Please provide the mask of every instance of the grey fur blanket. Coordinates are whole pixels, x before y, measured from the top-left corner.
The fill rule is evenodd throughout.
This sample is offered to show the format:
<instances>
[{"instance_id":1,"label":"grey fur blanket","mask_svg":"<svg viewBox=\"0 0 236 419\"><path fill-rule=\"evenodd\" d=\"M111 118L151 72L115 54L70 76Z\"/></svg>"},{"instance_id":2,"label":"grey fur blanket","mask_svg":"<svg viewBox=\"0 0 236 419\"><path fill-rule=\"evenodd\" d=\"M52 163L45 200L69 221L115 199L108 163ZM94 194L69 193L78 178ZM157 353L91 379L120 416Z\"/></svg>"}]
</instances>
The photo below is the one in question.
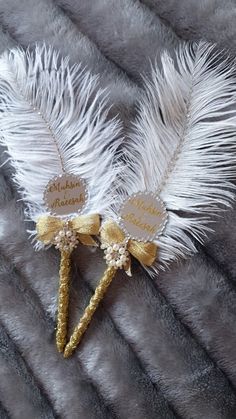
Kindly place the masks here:
<instances>
[{"instance_id":1,"label":"grey fur blanket","mask_svg":"<svg viewBox=\"0 0 236 419\"><path fill-rule=\"evenodd\" d=\"M27 237L22 207L12 182L10 168L3 166L0 175L0 418L25 419L175 419L236 419L236 211L227 214L216 226L216 232L204 248L200 247L197 255L153 279L137 266L133 277L129 280L122 274L117 277L97 313L79 348L71 359L65 361L55 348L55 326L58 279L58 257L54 251L35 252ZM100 84L109 88L110 100L127 129L135 111L135 102L143 85L142 75L149 75L152 64L166 48L171 54L183 39L208 39L230 49L232 55L236 55L236 2L231 0L0 0L1 52L16 45L26 46L43 41L54 46L63 55L69 55L72 62L77 62L99 76ZM98 250L94 255L92 264L87 250L81 247L75 255L70 317L73 324L78 320L104 268L103 258Z\"/></svg>"}]
</instances>

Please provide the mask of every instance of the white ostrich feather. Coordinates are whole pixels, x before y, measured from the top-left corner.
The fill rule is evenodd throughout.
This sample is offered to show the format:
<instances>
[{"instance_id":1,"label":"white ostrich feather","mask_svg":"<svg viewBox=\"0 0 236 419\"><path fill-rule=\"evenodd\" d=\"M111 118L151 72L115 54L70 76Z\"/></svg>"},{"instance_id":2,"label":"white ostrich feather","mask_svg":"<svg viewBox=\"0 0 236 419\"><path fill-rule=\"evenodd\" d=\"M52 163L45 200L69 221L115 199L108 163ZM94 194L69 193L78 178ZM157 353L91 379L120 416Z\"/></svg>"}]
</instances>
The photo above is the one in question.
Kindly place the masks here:
<instances>
[{"instance_id":1,"label":"white ostrich feather","mask_svg":"<svg viewBox=\"0 0 236 419\"><path fill-rule=\"evenodd\" d=\"M33 51L17 49L4 53L0 59L0 123L1 143L6 146L10 161L15 169L14 179L20 189L23 199L26 203L26 212L27 218L36 221L39 216L46 211L43 199L43 194L48 181L55 176L65 172L82 177L86 180L89 192L89 198L85 213L102 213L105 205L109 204L112 197L108 192L111 188L118 168L113 163L114 155L119 144L120 125L117 119L108 120L108 109L105 92L99 89L97 78L88 72L81 69L79 65L70 66L68 58L61 59L58 54L49 47L37 45Z\"/></svg>"},{"instance_id":2,"label":"white ostrich feather","mask_svg":"<svg viewBox=\"0 0 236 419\"><path fill-rule=\"evenodd\" d=\"M156 193L164 202L169 214L167 225L163 233L155 242L159 248L157 265L166 266L172 261L188 255L196 250L194 240L202 241L210 229L209 222L219 210L230 206L234 197L232 181L236 174L236 116L235 112L236 82L229 60L220 61L220 54L213 51L215 47L204 43L191 45L187 44L180 48L176 55L177 69L172 59L165 53L162 58L162 71L158 70L157 65L153 68L151 80L146 80L144 93L139 103L138 117L130 134L130 140L125 151L126 167L120 186L120 204L133 193L146 190ZM114 216L119 214L119 204L109 212Z\"/></svg>"}]
</instances>

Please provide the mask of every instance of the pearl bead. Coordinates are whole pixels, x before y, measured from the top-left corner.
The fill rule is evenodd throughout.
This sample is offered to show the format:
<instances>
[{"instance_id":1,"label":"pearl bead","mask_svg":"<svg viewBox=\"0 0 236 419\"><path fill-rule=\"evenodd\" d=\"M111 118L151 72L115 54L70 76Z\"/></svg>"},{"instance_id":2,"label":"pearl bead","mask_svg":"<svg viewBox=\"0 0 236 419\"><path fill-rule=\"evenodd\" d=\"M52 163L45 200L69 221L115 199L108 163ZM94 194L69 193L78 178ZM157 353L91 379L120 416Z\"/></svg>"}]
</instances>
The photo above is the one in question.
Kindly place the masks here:
<instances>
[{"instance_id":1,"label":"pearl bead","mask_svg":"<svg viewBox=\"0 0 236 419\"><path fill-rule=\"evenodd\" d=\"M123 265L122 261L118 260L117 262L116 260L116 266L121 268Z\"/></svg>"},{"instance_id":2,"label":"pearl bead","mask_svg":"<svg viewBox=\"0 0 236 419\"><path fill-rule=\"evenodd\" d=\"M124 255L123 254L120 258L120 259L124 264L127 260L127 257Z\"/></svg>"},{"instance_id":3,"label":"pearl bead","mask_svg":"<svg viewBox=\"0 0 236 419\"><path fill-rule=\"evenodd\" d=\"M58 231L60 232L58 233L60 237L65 237L65 231L64 230L60 230L62 231Z\"/></svg>"},{"instance_id":4,"label":"pearl bead","mask_svg":"<svg viewBox=\"0 0 236 419\"><path fill-rule=\"evenodd\" d=\"M66 232L66 237L70 238L71 236L72 240L74 238L73 233L69 230L67 231Z\"/></svg>"},{"instance_id":5,"label":"pearl bead","mask_svg":"<svg viewBox=\"0 0 236 419\"><path fill-rule=\"evenodd\" d=\"M122 246L119 250L119 254L123 255L124 253L125 255L125 248L123 247Z\"/></svg>"},{"instance_id":6,"label":"pearl bead","mask_svg":"<svg viewBox=\"0 0 236 419\"><path fill-rule=\"evenodd\" d=\"M112 256L109 254L107 254L105 258L108 262L109 261L112 260Z\"/></svg>"},{"instance_id":7,"label":"pearl bead","mask_svg":"<svg viewBox=\"0 0 236 419\"><path fill-rule=\"evenodd\" d=\"M119 245L118 244L114 244L113 246L113 250L116 251L120 250L119 249Z\"/></svg>"},{"instance_id":8,"label":"pearl bead","mask_svg":"<svg viewBox=\"0 0 236 419\"><path fill-rule=\"evenodd\" d=\"M113 249L110 245L107 249L107 253L110 254L113 252Z\"/></svg>"},{"instance_id":9,"label":"pearl bead","mask_svg":"<svg viewBox=\"0 0 236 419\"><path fill-rule=\"evenodd\" d=\"M109 265L111 266L115 266L116 264L116 262L113 258L111 261L110 259Z\"/></svg>"}]
</instances>

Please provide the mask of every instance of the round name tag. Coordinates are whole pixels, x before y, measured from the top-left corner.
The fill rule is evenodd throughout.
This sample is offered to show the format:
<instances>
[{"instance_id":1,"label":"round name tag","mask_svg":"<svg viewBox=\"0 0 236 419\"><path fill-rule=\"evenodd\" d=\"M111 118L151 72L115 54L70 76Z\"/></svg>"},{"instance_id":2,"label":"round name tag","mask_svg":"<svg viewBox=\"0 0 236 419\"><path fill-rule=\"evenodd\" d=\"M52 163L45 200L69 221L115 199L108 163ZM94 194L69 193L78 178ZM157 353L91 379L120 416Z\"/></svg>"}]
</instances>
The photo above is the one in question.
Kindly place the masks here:
<instances>
[{"instance_id":1,"label":"round name tag","mask_svg":"<svg viewBox=\"0 0 236 419\"><path fill-rule=\"evenodd\" d=\"M61 216L69 215L75 213L79 213L83 209L87 202L88 196L85 179L84 181L82 178L69 174L63 174L54 178L50 180L46 187L44 194L44 200L47 207L51 214Z\"/></svg>"},{"instance_id":2,"label":"round name tag","mask_svg":"<svg viewBox=\"0 0 236 419\"><path fill-rule=\"evenodd\" d=\"M120 224L127 236L135 240L146 242L148 241L152 241L160 236L164 229L168 218L168 214L163 202L152 193L150 192L139 192L130 196L124 203L120 212Z\"/></svg>"}]
</instances>

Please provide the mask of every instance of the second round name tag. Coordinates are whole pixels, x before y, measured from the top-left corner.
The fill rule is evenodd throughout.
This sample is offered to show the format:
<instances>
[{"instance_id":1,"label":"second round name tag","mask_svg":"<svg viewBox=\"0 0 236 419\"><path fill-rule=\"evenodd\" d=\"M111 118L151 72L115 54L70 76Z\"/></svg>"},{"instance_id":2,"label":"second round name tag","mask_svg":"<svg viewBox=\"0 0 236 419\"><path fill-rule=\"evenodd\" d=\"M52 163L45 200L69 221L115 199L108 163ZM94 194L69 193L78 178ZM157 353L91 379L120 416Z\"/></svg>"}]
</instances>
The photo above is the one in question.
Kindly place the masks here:
<instances>
[{"instance_id":1,"label":"second round name tag","mask_svg":"<svg viewBox=\"0 0 236 419\"><path fill-rule=\"evenodd\" d=\"M143 242L152 241L158 238L165 228L168 218L168 213L162 201L151 192L139 192L130 196L124 203L120 211L120 224L128 237Z\"/></svg>"}]
</instances>

